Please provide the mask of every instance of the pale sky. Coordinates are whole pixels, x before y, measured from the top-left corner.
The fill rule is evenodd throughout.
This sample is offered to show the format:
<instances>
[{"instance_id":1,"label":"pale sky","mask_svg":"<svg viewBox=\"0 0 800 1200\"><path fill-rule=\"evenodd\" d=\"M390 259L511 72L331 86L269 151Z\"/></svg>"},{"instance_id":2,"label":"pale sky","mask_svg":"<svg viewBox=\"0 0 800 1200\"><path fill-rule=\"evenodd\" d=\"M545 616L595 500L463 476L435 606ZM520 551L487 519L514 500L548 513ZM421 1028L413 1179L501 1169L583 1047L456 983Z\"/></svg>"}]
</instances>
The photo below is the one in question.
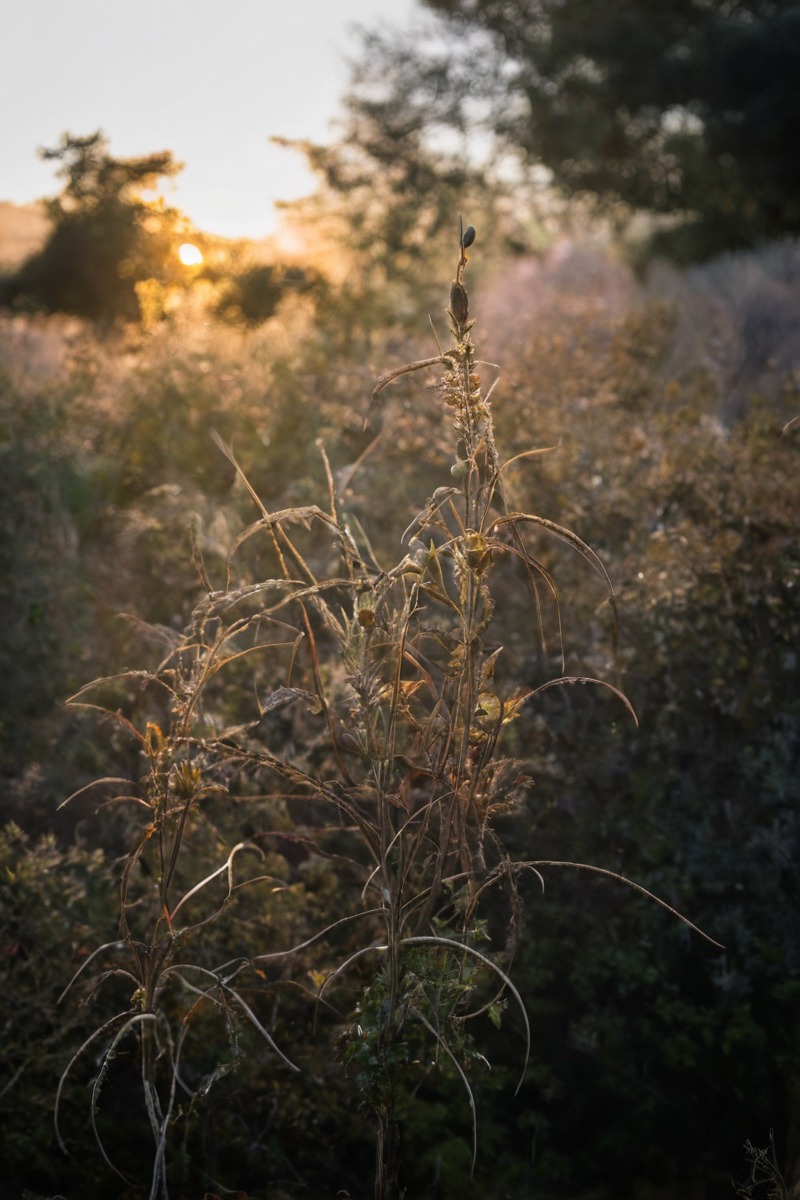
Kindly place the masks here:
<instances>
[{"instance_id":1,"label":"pale sky","mask_svg":"<svg viewBox=\"0 0 800 1200\"><path fill-rule=\"evenodd\" d=\"M312 192L315 183L300 153L270 145L270 135L326 142L336 137L332 125L349 78L348 60L360 52L354 26L407 28L420 8L415 0L0 0L0 200L25 203L59 191L53 165L38 160L37 146L55 147L64 131L81 136L100 128L109 136L111 152L125 158L170 148L185 167L166 195L203 230L225 236L258 238L273 232L279 219L272 204Z\"/></svg>"}]
</instances>

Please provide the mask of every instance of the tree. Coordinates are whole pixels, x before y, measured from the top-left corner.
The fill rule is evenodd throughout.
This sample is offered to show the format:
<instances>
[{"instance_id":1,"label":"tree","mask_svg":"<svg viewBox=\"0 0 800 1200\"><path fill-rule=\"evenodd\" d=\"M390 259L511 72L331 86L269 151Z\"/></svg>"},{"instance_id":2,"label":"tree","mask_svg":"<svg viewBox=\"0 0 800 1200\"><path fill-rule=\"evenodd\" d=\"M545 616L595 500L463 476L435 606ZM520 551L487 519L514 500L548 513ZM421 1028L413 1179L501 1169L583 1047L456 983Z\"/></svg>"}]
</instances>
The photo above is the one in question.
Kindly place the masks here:
<instances>
[{"instance_id":1,"label":"tree","mask_svg":"<svg viewBox=\"0 0 800 1200\"><path fill-rule=\"evenodd\" d=\"M441 19L440 36L401 44L370 37L352 104L374 117L377 94L396 124L404 115L398 105L408 96L454 130L483 125L500 144L521 152L524 162L546 167L556 185L570 194L588 193L658 215L683 218L660 238L677 258L703 257L723 249L751 245L761 239L800 232L800 164L796 152L800 107L796 81L800 67L800 6L774 0L681 0L656 4L643 0L489 0L423 0Z\"/></svg>"},{"instance_id":2,"label":"tree","mask_svg":"<svg viewBox=\"0 0 800 1200\"><path fill-rule=\"evenodd\" d=\"M174 176L182 169L168 150L137 158L114 158L109 152L107 139L101 131L80 138L65 132L57 148L40 150L41 157L61 164L58 173L64 184L61 194L46 204L53 229L43 249L24 263L17 273L0 285L0 302L74 314L92 319L136 319L139 314L136 285L151 277L166 284L179 214L157 195L158 181Z\"/></svg>"}]
</instances>

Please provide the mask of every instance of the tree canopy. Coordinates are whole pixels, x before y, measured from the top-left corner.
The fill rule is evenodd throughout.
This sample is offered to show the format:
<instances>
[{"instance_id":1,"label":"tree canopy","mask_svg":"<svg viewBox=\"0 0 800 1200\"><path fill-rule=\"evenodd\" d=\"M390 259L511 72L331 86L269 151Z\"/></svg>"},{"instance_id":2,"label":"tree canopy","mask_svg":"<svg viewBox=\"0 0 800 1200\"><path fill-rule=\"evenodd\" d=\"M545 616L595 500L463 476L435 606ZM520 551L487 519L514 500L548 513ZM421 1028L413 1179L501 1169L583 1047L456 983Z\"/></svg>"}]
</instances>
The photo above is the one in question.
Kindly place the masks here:
<instances>
[{"instance_id":1,"label":"tree canopy","mask_svg":"<svg viewBox=\"0 0 800 1200\"><path fill-rule=\"evenodd\" d=\"M106 136L99 130L85 137L64 133L57 148L39 150L42 158L60 163L58 175L65 182L60 194L46 205L53 228L44 247L0 286L0 302L75 314L93 319L137 318L139 311L135 285L150 277L166 283L175 230L181 216L158 196L159 183L182 170L169 150L131 159L111 156Z\"/></svg>"},{"instance_id":2,"label":"tree canopy","mask_svg":"<svg viewBox=\"0 0 800 1200\"><path fill-rule=\"evenodd\" d=\"M554 183L569 194L588 193L666 217L681 217L661 239L677 257L696 258L800 230L800 163L795 150L800 120L800 6L776 0L677 0L654 4L649 0L611 0L599 6L591 0L423 0L426 7L442 19L438 37L412 41L369 39L352 105L372 122L380 115L394 128L424 109L435 123L458 131L481 125L500 144L521 153L524 162L546 167Z\"/></svg>"}]
</instances>

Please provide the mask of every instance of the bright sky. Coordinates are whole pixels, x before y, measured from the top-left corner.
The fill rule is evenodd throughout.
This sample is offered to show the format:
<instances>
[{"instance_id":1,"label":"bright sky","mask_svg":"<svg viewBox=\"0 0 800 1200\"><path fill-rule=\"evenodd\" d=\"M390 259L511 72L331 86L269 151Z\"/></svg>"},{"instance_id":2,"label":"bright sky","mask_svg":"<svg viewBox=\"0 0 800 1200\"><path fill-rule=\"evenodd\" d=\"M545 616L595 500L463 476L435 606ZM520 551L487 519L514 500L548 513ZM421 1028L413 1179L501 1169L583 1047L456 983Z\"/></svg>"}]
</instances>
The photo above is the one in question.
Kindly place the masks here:
<instances>
[{"instance_id":1,"label":"bright sky","mask_svg":"<svg viewBox=\"0 0 800 1200\"><path fill-rule=\"evenodd\" d=\"M336 136L331 126L349 78L348 58L358 57L359 47L354 22L370 28L408 26L419 5L412 0L0 0L0 199L22 204L59 191L53 165L39 161L36 148L56 146L64 130L80 136L101 128L109 136L111 152L125 158L170 148L185 167L168 195L200 228L223 236L259 238L273 231L279 219L272 204L312 192L315 183L300 153L270 145L270 135L327 142Z\"/></svg>"}]
</instances>

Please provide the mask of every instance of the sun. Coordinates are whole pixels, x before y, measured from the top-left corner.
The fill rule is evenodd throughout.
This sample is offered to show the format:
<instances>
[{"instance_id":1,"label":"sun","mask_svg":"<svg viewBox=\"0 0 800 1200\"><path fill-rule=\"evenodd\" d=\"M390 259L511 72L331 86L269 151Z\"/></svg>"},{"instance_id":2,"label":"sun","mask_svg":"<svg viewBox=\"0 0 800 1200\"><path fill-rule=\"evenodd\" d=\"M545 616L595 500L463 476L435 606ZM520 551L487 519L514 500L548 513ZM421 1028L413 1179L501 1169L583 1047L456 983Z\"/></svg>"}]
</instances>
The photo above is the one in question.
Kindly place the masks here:
<instances>
[{"instance_id":1,"label":"sun","mask_svg":"<svg viewBox=\"0 0 800 1200\"><path fill-rule=\"evenodd\" d=\"M199 266L203 261L203 254L197 246L191 243L182 243L178 249L178 256L182 264L186 266Z\"/></svg>"}]
</instances>

